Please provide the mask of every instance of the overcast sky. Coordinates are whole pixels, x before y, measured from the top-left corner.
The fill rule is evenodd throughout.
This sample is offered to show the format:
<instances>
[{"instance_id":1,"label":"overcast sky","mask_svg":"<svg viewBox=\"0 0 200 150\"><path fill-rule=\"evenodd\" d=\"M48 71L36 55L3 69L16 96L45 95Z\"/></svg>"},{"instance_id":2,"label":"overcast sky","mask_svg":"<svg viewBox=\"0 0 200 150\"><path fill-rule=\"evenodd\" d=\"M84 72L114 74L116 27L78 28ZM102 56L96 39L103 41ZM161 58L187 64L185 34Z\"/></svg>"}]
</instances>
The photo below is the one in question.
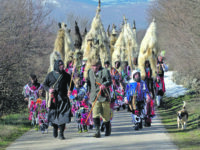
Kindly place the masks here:
<instances>
[{"instance_id":1,"label":"overcast sky","mask_svg":"<svg viewBox=\"0 0 200 150\"><path fill-rule=\"evenodd\" d=\"M123 15L125 15L128 20L128 22L132 24L133 20L136 20L136 27L139 29L146 29L148 25L147 18L148 13L147 12L148 7L151 3L154 0L101 0L102 9L101 10L101 18L104 25L106 29L108 25L114 23L118 26L121 24L123 19ZM62 22L62 21L66 21L66 17L68 13L73 13L78 16L89 17L87 18L91 19L95 16L97 5L98 7L98 0L45 0L47 6L51 8L53 10L52 15L56 20Z\"/></svg>"}]
</instances>

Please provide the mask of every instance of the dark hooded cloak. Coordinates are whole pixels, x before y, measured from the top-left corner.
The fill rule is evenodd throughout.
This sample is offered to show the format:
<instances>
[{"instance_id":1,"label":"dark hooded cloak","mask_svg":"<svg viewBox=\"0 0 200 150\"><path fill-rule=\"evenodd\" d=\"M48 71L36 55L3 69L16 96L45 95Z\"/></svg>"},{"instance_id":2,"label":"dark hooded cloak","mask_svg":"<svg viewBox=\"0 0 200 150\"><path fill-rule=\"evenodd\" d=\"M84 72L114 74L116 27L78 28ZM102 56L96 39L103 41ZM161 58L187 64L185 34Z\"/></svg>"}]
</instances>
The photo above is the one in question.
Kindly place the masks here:
<instances>
[{"instance_id":1,"label":"dark hooded cloak","mask_svg":"<svg viewBox=\"0 0 200 150\"><path fill-rule=\"evenodd\" d=\"M54 95L55 99L55 103L51 103L49 110L49 117L48 115L49 122L53 123L54 124L61 125L67 123L69 123L71 120L71 113L70 102L68 96L67 96L69 88L71 92L73 90L74 86L73 80L70 87L71 75L70 75L63 70L64 71L60 71L59 68L59 63L63 63L62 60L57 60L54 65L54 71L50 72L47 76L44 82L44 88L47 92L52 87L57 80L60 75L62 75L62 76L58 82L54 89L55 90Z\"/></svg>"}]
</instances>

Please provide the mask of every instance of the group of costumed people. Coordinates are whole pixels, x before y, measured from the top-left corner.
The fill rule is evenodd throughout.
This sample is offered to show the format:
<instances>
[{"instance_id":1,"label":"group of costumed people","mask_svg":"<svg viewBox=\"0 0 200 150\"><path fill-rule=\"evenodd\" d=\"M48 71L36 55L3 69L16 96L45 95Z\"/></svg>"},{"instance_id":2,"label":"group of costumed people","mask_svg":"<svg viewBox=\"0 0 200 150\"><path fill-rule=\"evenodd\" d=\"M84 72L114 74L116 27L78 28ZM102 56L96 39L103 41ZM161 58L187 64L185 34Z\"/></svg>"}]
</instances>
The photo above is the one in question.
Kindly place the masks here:
<instances>
[{"instance_id":1,"label":"group of costumed people","mask_svg":"<svg viewBox=\"0 0 200 150\"><path fill-rule=\"evenodd\" d=\"M155 21L152 22L141 44L138 59L138 63L132 63L136 60L132 51L129 55L130 51L138 48L133 46L136 40L134 39L135 35L130 29L130 27L126 20L118 39L115 37L116 31L112 35L115 40L116 44L108 46L107 37L103 28L100 17L100 1L95 18L93 20L91 30L86 34L81 48L82 40L80 34L77 36L74 44L75 50L70 43L71 39L66 24L59 23L59 29L55 44L54 52L50 56L50 66L47 75L42 85L38 81L36 75L30 74L30 83L24 86L23 93L26 101L28 101L28 107L30 114L29 119L36 128L40 128L43 134L46 129L47 131L49 123L53 128L53 136L58 138L58 128L59 130L59 139L65 139L64 135L65 125L71 121L72 116L77 123L78 133L85 132L95 127L95 132L94 137L99 138L105 129L105 136L111 136L111 123L114 115L113 114L115 109L119 110L120 107L126 108L131 114L134 129L138 130L143 128L143 119L146 127L151 126L151 120L155 115L154 100L156 100L157 106L161 107L162 98L165 92L164 73L168 69L162 56L158 56L158 51L156 45L156 37L155 33L156 29ZM75 23L75 31L78 33L77 21ZM127 45L127 52L123 45ZM136 28L134 26L134 33ZM108 50L110 46L110 53ZM126 51L121 52L122 49ZM95 35L97 37L91 37Z\"/></svg>"},{"instance_id":2,"label":"group of costumed people","mask_svg":"<svg viewBox=\"0 0 200 150\"><path fill-rule=\"evenodd\" d=\"M60 139L64 139L64 134L65 124L71 122L71 117L74 117L77 123L79 133L88 131L88 126L91 130L95 125L96 131L94 137L101 137L100 131L105 131L105 136L109 136L111 133L111 122L113 115L113 111L120 100L125 103L126 103L128 111L131 112L132 120L134 125L134 129L137 130L142 128L142 121L143 119L146 127L151 126L151 119L155 116L154 107L154 99L156 99L157 105L160 108L162 96L165 94L164 73L168 67L164 64L161 56L159 56L157 66L157 77L153 81L151 68L148 61L145 62L145 67L146 75L144 81L141 78L140 70L134 70L130 72L129 66L125 66L127 67L126 71L119 71L121 61L115 61L115 67L110 67L109 61L105 61L105 68L102 67L100 59L94 59L91 64L91 69L89 69L87 79L81 78L82 74L74 75L75 67L71 73L71 74L67 73L68 68L64 68L64 64L62 60L55 61L54 70L48 74L43 84L38 83L36 75L32 74L30 76L31 81L25 86L23 91L25 98L28 102L28 108L30 112L29 120L31 120L32 124L40 127L42 134L48 128L48 124L50 121L54 131L52 136L57 137L58 135L58 127L60 130ZM51 102L49 107L47 107L44 94L44 90L52 93L50 98ZM85 61L84 62L81 69L84 69ZM74 76L74 79L72 79L72 73ZM92 113L90 112L92 108Z\"/></svg>"}]
</instances>

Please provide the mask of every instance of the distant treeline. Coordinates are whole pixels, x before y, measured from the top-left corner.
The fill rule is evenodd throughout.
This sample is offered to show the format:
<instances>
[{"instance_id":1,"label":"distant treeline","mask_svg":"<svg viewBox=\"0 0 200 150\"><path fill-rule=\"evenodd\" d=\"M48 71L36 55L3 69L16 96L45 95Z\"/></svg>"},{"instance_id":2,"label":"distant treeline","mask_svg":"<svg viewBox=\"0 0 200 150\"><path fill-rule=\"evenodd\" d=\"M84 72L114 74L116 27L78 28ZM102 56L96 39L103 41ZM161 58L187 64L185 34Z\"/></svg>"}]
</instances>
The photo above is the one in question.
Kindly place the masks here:
<instances>
[{"instance_id":1,"label":"distant treeline","mask_svg":"<svg viewBox=\"0 0 200 150\"><path fill-rule=\"evenodd\" d=\"M44 9L41 1L37 0L37 3L33 3L33 0L0 0L0 65L0 111L6 113L15 112L19 111L26 106L24 99L22 96L22 87L29 81L29 77L30 73L36 73L40 82L43 80L43 76L46 74L48 67L49 60L48 55L52 51L55 35L55 33L51 33L52 29L53 20L48 20L48 16L51 10Z\"/></svg>"}]
</instances>

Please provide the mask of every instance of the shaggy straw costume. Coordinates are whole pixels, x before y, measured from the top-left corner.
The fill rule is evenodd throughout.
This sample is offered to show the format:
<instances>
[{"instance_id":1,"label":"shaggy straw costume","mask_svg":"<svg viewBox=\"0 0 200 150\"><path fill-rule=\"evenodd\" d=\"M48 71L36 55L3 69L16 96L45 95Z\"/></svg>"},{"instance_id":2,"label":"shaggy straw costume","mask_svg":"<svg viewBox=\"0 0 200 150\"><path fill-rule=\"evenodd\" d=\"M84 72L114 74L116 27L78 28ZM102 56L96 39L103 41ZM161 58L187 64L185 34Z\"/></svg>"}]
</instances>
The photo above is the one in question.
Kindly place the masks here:
<instances>
[{"instance_id":1,"label":"shaggy straw costume","mask_svg":"<svg viewBox=\"0 0 200 150\"><path fill-rule=\"evenodd\" d=\"M125 51L126 59L122 59L122 61L128 61L128 63L131 68L132 71L133 69L133 58L137 56L138 54L138 45L136 39L136 33L133 32L133 29L132 31L129 22L128 24L126 19L124 16L124 23L125 21L124 28L124 39L126 44L125 45L125 49L124 49Z\"/></svg>"},{"instance_id":2,"label":"shaggy straw costume","mask_svg":"<svg viewBox=\"0 0 200 150\"><path fill-rule=\"evenodd\" d=\"M145 61L148 60L149 60L151 67L152 71L152 75L155 79L156 75L156 66L158 51L157 44L156 27L156 23L154 19L153 21L150 25L141 43L139 55L138 62L138 66L141 71L141 78L144 79L145 77Z\"/></svg>"},{"instance_id":3,"label":"shaggy straw costume","mask_svg":"<svg viewBox=\"0 0 200 150\"><path fill-rule=\"evenodd\" d=\"M53 51L50 55L50 65L48 71L48 73L52 71L53 71L55 61L58 60L62 60L60 53L56 51Z\"/></svg>"},{"instance_id":4,"label":"shaggy straw costume","mask_svg":"<svg viewBox=\"0 0 200 150\"><path fill-rule=\"evenodd\" d=\"M110 45L111 57L114 51L114 46L117 40L117 36L116 27L113 23L112 35L111 33L110 40Z\"/></svg>"},{"instance_id":5,"label":"shaggy straw costume","mask_svg":"<svg viewBox=\"0 0 200 150\"><path fill-rule=\"evenodd\" d=\"M139 53L139 48L137 42L136 38L137 40L136 35L136 24L134 19L133 24L133 34L136 45L135 46L135 51L133 61L134 68L133 66L134 70L136 70L138 66L137 61L137 60Z\"/></svg>"},{"instance_id":6,"label":"shaggy straw costume","mask_svg":"<svg viewBox=\"0 0 200 150\"><path fill-rule=\"evenodd\" d=\"M77 77L77 76L81 78L82 81L83 77L81 69L82 65L82 60L83 56L82 52L77 50L74 54L74 58L73 62L74 60L74 65L75 69L74 76Z\"/></svg>"},{"instance_id":7,"label":"shaggy straw costume","mask_svg":"<svg viewBox=\"0 0 200 150\"><path fill-rule=\"evenodd\" d=\"M138 45L136 41L136 33L134 33L130 26L129 22L128 24L126 19L124 16L124 23L122 27L121 32L114 46L114 52L112 54L112 63L114 66L114 63L118 57L118 56L122 57L119 59L122 61L128 61L129 66L133 69L133 58L137 56L138 54Z\"/></svg>"},{"instance_id":8,"label":"shaggy straw costume","mask_svg":"<svg viewBox=\"0 0 200 150\"><path fill-rule=\"evenodd\" d=\"M65 68L68 61L69 62L71 59L72 54L73 56L74 47L70 33L70 31L68 28L67 31L65 33L65 44L64 42L65 46L65 59L63 60L64 62Z\"/></svg>"},{"instance_id":9,"label":"shaggy straw costume","mask_svg":"<svg viewBox=\"0 0 200 150\"><path fill-rule=\"evenodd\" d=\"M82 35L82 42L83 42L87 33L87 30L86 27Z\"/></svg>"},{"instance_id":10,"label":"shaggy straw costume","mask_svg":"<svg viewBox=\"0 0 200 150\"><path fill-rule=\"evenodd\" d=\"M54 45L54 49L52 53L50 55L50 66L48 70L48 73L52 71L53 71L54 66L54 62L57 60L63 60L65 65L69 58L69 56L68 56L70 52L74 50L73 43L72 45L72 40L70 36L70 30L67 29L67 25L63 23L60 23L58 24L59 28L56 39Z\"/></svg>"},{"instance_id":11,"label":"shaggy straw costume","mask_svg":"<svg viewBox=\"0 0 200 150\"><path fill-rule=\"evenodd\" d=\"M99 5L97 9L96 15L93 20L91 25L91 29L90 30L86 36L86 37L83 43L82 48L84 52L83 59L86 60L88 59L89 54L91 51L91 46L97 44L99 45L99 52L101 61L103 65L106 60L110 60L111 59L109 47L109 42L108 37L107 37L101 20L100 15L100 11L101 11L100 7L100 3L99 1Z\"/></svg>"},{"instance_id":12,"label":"shaggy straw costume","mask_svg":"<svg viewBox=\"0 0 200 150\"><path fill-rule=\"evenodd\" d=\"M87 79L88 75L88 73L87 73L90 68L91 68L92 64L95 59L99 59L99 55L98 48L93 46L91 49L91 52L89 56L85 67L84 74L84 78Z\"/></svg>"},{"instance_id":13,"label":"shaggy straw costume","mask_svg":"<svg viewBox=\"0 0 200 150\"><path fill-rule=\"evenodd\" d=\"M65 53L65 36L66 28L66 24L62 23L60 23L58 24L59 28L55 42L54 47L54 51L55 51L59 52L63 61L64 61Z\"/></svg>"},{"instance_id":14,"label":"shaggy straw costume","mask_svg":"<svg viewBox=\"0 0 200 150\"><path fill-rule=\"evenodd\" d=\"M70 51L67 56L66 59L67 61L65 65L66 65L66 72L70 74L71 76L72 72L73 66L74 52Z\"/></svg>"},{"instance_id":15,"label":"shaggy straw costume","mask_svg":"<svg viewBox=\"0 0 200 150\"><path fill-rule=\"evenodd\" d=\"M77 22L75 20L75 41L74 39L75 43L74 41L74 46L76 50L80 50L82 45L82 39L79 29Z\"/></svg>"},{"instance_id":16,"label":"shaggy straw costume","mask_svg":"<svg viewBox=\"0 0 200 150\"><path fill-rule=\"evenodd\" d=\"M125 44L125 43L122 32L123 32L123 27L122 30L114 46L114 51L112 55L112 66L115 66L115 62L118 61L120 62L121 60L122 50Z\"/></svg>"},{"instance_id":17,"label":"shaggy straw costume","mask_svg":"<svg viewBox=\"0 0 200 150\"><path fill-rule=\"evenodd\" d=\"M50 65L48 71L48 73L52 71L53 71L54 66L54 62L57 60L64 60L65 52L65 38L66 24L62 23L58 23L59 28L56 39L54 45L54 49L52 53L50 55Z\"/></svg>"}]
</instances>

